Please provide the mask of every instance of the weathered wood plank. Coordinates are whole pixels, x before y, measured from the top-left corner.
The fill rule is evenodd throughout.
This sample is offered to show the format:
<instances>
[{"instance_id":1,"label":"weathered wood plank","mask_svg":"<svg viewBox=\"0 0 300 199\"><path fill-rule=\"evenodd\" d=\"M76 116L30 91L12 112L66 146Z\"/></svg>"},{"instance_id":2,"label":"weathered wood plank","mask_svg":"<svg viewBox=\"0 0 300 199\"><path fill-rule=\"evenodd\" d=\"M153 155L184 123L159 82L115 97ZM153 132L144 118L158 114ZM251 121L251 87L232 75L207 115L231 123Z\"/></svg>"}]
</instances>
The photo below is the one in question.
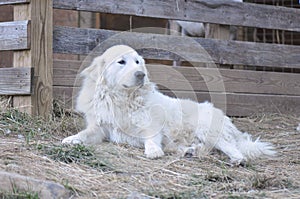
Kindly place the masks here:
<instances>
[{"instance_id":1,"label":"weathered wood plank","mask_svg":"<svg viewBox=\"0 0 300 199\"><path fill-rule=\"evenodd\" d=\"M68 86L66 87L80 86L80 81L79 74L82 69L81 67L82 63L81 61L69 60L53 60L53 86Z\"/></svg>"},{"instance_id":2,"label":"weathered wood plank","mask_svg":"<svg viewBox=\"0 0 300 199\"><path fill-rule=\"evenodd\" d=\"M225 40L229 40L230 38L230 26L226 26L217 24L206 24L205 29L205 38L211 38Z\"/></svg>"},{"instance_id":3,"label":"weathered wood plank","mask_svg":"<svg viewBox=\"0 0 300 199\"><path fill-rule=\"evenodd\" d=\"M129 32L122 32L106 30L73 28L69 27L55 26L54 31L53 40L54 52L59 53L82 54L89 54L100 42L103 49L98 48L94 50L100 55L106 47L118 44L127 44L137 49L145 58L165 60L179 60L183 58L189 58L186 60L193 62L211 62L223 64L278 67L295 68L300 68L300 46L256 43L251 42L227 41L200 38L194 39L190 37L185 37L156 34L148 34Z\"/></svg>"},{"instance_id":4,"label":"weathered wood plank","mask_svg":"<svg viewBox=\"0 0 300 199\"><path fill-rule=\"evenodd\" d=\"M0 51L0 67L3 67L12 66L12 60L13 52L11 51ZM3 21L12 21L13 19L13 7L11 6L0 6L0 19Z\"/></svg>"},{"instance_id":5,"label":"weathered wood plank","mask_svg":"<svg viewBox=\"0 0 300 199\"><path fill-rule=\"evenodd\" d=\"M293 95L300 96L300 74L271 72L237 70L219 69L215 69L195 67L174 67L162 65L147 65L151 80L159 85L160 88L164 87L171 90L194 91L226 92L237 93L248 93L271 94ZM53 84L56 86L80 86L80 79L78 76L79 72L84 68L81 68L82 64L80 61L72 61L54 60L53 66L54 70L53 79Z\"/></svg>"},{"instance_id":6,"label":"weathered wood plank","mask_svg":"<svg viewBox=\"0 0 300 199\"><path fill-rule=\"evenodd\" d=\"M30 95L31 93L31 83L33 72L32 68L26 67L22 67L24 68L0 68L0 95Z\"/></svg>"},{"instance_id":7,"label":"weathered wood plank","mask_svg":"<svg viewBox=\"0 0 300 199\"><path fill-rule=\"evenodd\" d=\"M76 98L80 89L79 87L75 87L61 86L53 86L53 98L56 100L60 100L60 101L65 103L67 109L68 108L75 108L76 102Z\"/></svg>"},{"instance_id":8,"label":"weathered wood plank","mask_svg":"<svg viewBox=\"0 0 300 199\"><path fill-rule=\"evenodd\" d=\"M179 67L173 68L169 66L155 65L149 65L148 68L151 79L158 84L171 90L196 91L222 92L243 93L275 94L292 95L300 95L300 74L271 72L238 70L222 69L217 69L194 67Z\"/></svg>"},{"instance_id":9,"label":"weathered wood plank","mask_svg":"<svg viewBox=\"0 0 300 199\"><path fill-rule=\"evenodd\" d=\"M14 67L17 67L29 65L34 68L34 77L33 94L28 97L14 97L13 102L15 107L33 115L38 115L46 118L49 116L52 109L52 77L53 73L52 69L52 35L53 31L52 18L52 0L31 0L30 4L14 5L14 20L31 20L31 26L30 30L31 40L31 50L19 51L14 52Z\"/></svg>"},{"instance_id":10,"label":"weathered wood plank","mask_svg":"<svg viewBox=\"0 0 300 199\"><path fill-rule=\"evenodd\" d=\"M53 25L60 25L65 26L76 27L78 26L79 16L79 12L71 10L67 10L53 9ZM66 54L53 54L53 59L59 59L72 60L76 60L78 59L78 55Z\"/></svg>"},{"instance_id":11,"label":"weathered wood plank","mask_svg":"<svg viewBox=\"0 0 300 199\"><path fill-rule=\"evenodd\" d=\"M26 20L22 21L6 22L1 22L0 25L0 50L18 50L29 49L30 47L30 21Z\"/></svg>"},{"instance_id":12,"label":"weathered wood plank","mask_svg":"<svg viewBox=\"0 0 300 199\"><path fill-rule=\"evenodd\" d=\"M130 15L159 18L206 22L219 24L243 26L285 30L296 31L300 31L300 10L296 9L283 7L245 3L234 2L223 0L201 0L193 1L179 0L175 2L172 0L125 0L121 1L117 0L93 1L69 0L54 0L53 8L101 12L105 13Z\"/></svg>"},{"instance_id":13,"label":"weathered wood plank","mask_svg":"<svg viewBox=\"0 0 300 199\"><path fill-rule=\"evenodd\" d=\"M188 99L197 100L197 98L199 102L209 101L214 103L216 107L223 109L227 115L232 116L249 116L253 114L266 113L271 113L294 114L299 116L300 110L300 96L273 95L246 94L242 94L226 93L226 95L223 93L194 92L184 91L175 91L171 92L166 90L162 90L162 92L169 96ZM78 87L74 87L54 86L54 98L65 102L68 107L74 107L76 100L76 96L79 90Z\"/></svg>"},{"instance_id":14,"label":"weathered wood plank","mask_svg":"<svg viewBox=\"0 0 300 199\"><path fill-rule=\"evenodd\" d=\"M29 0L0 0L0 5L4 5L17 4L29 3L31 1Z\"/></svg>"},{"instance_id":15,"label":"weathered wood plank","mask_svg":"<svg viewBox=\"0 0 300 199\"><path fill-rule=\"evenodd\" d=\"M34 106L33 104L32 95L28 96L14 96L13 99L13 106L19 110L20 111L25 112L31 114L33 113ZM29 49L30 50L14 51L13 54L13 67L17 67L15 68L22 67L31 66L33 67L31 59L31 50ZM31 8L29 4L19 4L13 6L13 10L14 20L30 20L31 18ZM30 34L31 32L31 27L30 29ZM34 87L34 85L31 86Z\"/></svg>"},{"instance_id":16,"label":"weathered wood plank","mask_svg":"<svg viewBox=\"0 0 300 199\"><path fill-rule=\"evenodd\" d=\"M265 113L270 113L293 114L299 116L300 110L300 96L273 95L256 94L230 93L226 93L224 96L224 93L191 92L185 91L177 91L169 92L171 91L162 90L166 95L175 96L179 98L188 98L194 99L196 95L199 102L209 101L213 103L217 107L222 109L227 115L232 116L249 116L254 114Z\"/></svg>"}]
</instances>

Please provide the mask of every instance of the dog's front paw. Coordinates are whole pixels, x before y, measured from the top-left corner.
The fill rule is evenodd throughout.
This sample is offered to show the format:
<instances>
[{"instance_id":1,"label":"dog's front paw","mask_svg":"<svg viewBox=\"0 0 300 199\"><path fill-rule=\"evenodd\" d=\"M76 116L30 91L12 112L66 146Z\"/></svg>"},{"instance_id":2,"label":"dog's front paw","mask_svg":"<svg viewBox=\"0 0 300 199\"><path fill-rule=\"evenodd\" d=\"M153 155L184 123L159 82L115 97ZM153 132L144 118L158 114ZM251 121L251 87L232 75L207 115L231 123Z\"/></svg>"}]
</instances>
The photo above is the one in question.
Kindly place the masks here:
<instances>
[{"instance_id":1,"label":"dog's front paw","mask_svg":"<svg viewBox=\"0 0 300 199\"><path fill-rule=\"evenodd\" d=\"M76 135L71 136L67 137L62 140L62 144L73 144L73 145L77 144L81 144L84 142Z\"/></svg>"},{"instance_id":2,"label":"dog's front paw","mask_svg":"<svg viewBox=\"0 0 300 199\"><path fill-rule=\"evenodd\" d=\"M242 159L231 159L230 162L232 167L239 166L245 166L246 164L246 160Z\"/></svg>"},{"instance_id":3,"label":"dog's front paw","mask_svg":"<svg viewBox=\"0 0 300 199\"><path fill-rule=\"evenodd\" d=\"M147 158L152 159L158 158L164 155L164 153L162 149L160 147L153 145L154 146L148 147L145 149L145 154Z\"/></svg>"}]
</instances>

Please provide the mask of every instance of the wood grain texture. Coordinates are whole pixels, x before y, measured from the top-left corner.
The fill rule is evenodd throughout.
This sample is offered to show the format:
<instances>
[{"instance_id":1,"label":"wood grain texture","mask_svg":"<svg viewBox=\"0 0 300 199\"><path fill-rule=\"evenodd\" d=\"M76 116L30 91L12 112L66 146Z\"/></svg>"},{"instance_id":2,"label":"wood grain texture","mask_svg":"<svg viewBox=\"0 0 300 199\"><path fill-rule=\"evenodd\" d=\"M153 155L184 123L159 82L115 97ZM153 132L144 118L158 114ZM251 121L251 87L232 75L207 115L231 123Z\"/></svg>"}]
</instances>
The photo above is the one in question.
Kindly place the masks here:
<instances>
[{"instance_id":1,"label":"wood grain texture","mask_svg":"<svg viewBox=\"0 0 300 199\"><path fill-rule=\"evenodd\" d=\"M291 95L300 96L300 74L286 73L238 70L217 69L194 67L174 67L163 65L147 65L151 80L160 86L160 88L167 88L171 90L192 91L228 92L233 93L274 94ZM83 70L82 63L79 61L72 61L54 60L53 68L54 66L53 85L58 86L65 86L76 87L80 86L80 79L78 74Z\"/></svg>"},{"instance_id":2,"label":"wood grain texture","mask_svg":"<svg viewBox=\"0 0 300 199\"><path fill-rule=\"evenodd\" d=\"M31 1L29 0L0 0L0 5L4 5L17 4L29 3Z\"/></svg>"},{"instance_id":3,"label":"wood grain texture","mask_svg":"<svg viewBox=\"0 0 300 199\"><path fill-rule=\"evenodd\" d=\"M71 10L67 10L53 9L53 25L60 25L64 26L77 27L78 25L79 16L79 12ZM76 60L78 59L78 55L70 54L53 54L53 59L59 59L72 60Z\"/></svg>"},{"instance_id":4,"label":"wood grain texture","mask_svg":"<svg viewBox=\"0 0 300 199\"><path fill-rule=\"evenodd\" d=\"M249 116L254 114L265 113L270 113L293 114L299 117L300 109L300 96L273 95L255 94L245 94L241 93L237 94L233 93L225 93L201 92L178 91L160 90L165 94L173 97L196 100L200 102L209 101L213 103L217 107L222 109L227 115L232 116ZM76 97L79 90L79 87L74 87L54 86L54 98L62 101L66 103L67 107L74 107L76 103Z\"/></svg>"},{"instance_id":5,"label":"wood grain texture","mask_svg":"<svg viewBox=\"0 0 300 199\"><path fill-rule=\"evenodd\" d=\"M295 95L300 97L300 74L284 73L271 72L238 70L222 69L217 69L194 67L178 67L174 68L169 66L155 65L149 65L148 68L151 79L158 84L171 90L194 91L224 92L237 93L269 94Z\"/></svg>"},{"instance_id":6,"label":"wood grain texture","mask_svg":"<svg viewBox=\"0 0 300 199\"><path fill-rule=\"evenodd\" d=\"M183 98L194 99L196 95L199 102L209 101L213 103L217 107L222 109L227 115L232 116L249 116L253 114L268 113L293 114L299 117L300 109L300 96L273 95L259 94L228 93L200 92L176 91L171 92L167 90L163 90L161 91L167 95L172 96L179 98Z\"/></svg>"},{"instance_id":7,"label":"wood grain texture","mask_svg":"<svg viewBox=\"0 0 300 199\"><path fill-rule=\"evenodd\" d=\"M49 116L52 110L53 94L52 86L53 78L53 66L52 59L53 53L52 49L53 43L52 39L53 31L53 17L52 0L31 0L32 12L32 19L36 20L32 22L32 42L31 48L32 58L32 63L35 69L35 80L34 95L33 102L36 108L34 111L34 115L39 115L45 117L45 118Z\"/></svg>"},{"instance_id":8,"label":"wood grain texture","mask_svg":"<svg viewBox=\"0 0 300 199\"><path fill-rule=\"evenodd\" d=\"M229 116L247 116L263 112L273 113L300 114L300 101L299 74L252 71L222 69L217 73L211 69L205 68L195 68L187 67L173 68L166 66L149 65L148 68L150 75L152 81L158 83L159 88L166 94L172 96L182 98L187 98L201 102L206 101L211 101L218 107L226 111ZM72 61L54 60L54 98L62 100L70 107L74 105L81 81L79 77L75 82L76 75L83 69L81 61ZM223 82L225 90L221 87ZM88 64L84 62L83 66Z\"/></svg>"},{"instance_id":9,"label":"wood grain texture","mask_svg":"<svg viewBox=\"0 0 300 199\"><path fill-rule=\"evenodd\" d=\"M29 49L30 47L30 23L27 19L23 21L5 22L1 22L0 25L0 50L20 50Z\"/></svg>"},{"instance_id":10,"label":"wood grain texture","mask_svg":"<svg viewBox=\"0 0 300 199\"><path fill-rule=\"evenodd\" d=\"M20 67L33 66L32 63L31 50L24 50L20 51L14 51L13 54L13 67L17 67L16 68ZM32 95L28 96L14 96L13 99L13 105L15 109L16 107L19 111L29 113L27 114L32 114L33 112L33 108ZM28 4L17 4L19 5L14 5L13 8L14 20L30 20L31 18L31 6ZM31 33L31 28L30 31ZM33 81L34 83L34 78ZM32 87L34 86L33 84Z\"/></svg>"},{"instance_id":11,"label":"wood grain texture","mask_svg":"<svg viewBox=\"0 0 300 199\"><path fill-rule=\"evenodd\" d=\"M121 1L117 0L93 1L69 0L54 0L53 3L54 8L90 11L115 14L121 14L139 16L181 20L205 22L219 24L243 26L276 29L295 31L300 31L300 10L296 9L283 7L245 3L234 2L223 0L202 0L192 1L180 0L176 1L170 0L125 0Z\"/></svg>"},{"instance_id":12,"label":"wood grain texture","mask_svg":"<svg viewBox=\"0 0 300 199\"><path fill-rule=\"evenodd\" d=\"M117 44L127 44L137 49L144 57L149 59L170 60L181 60L186 57L188 61L195 62L212 62L222 64L249 65L250 66L264 66L286 68L300 68L300 46L283 45L275 44L268 44L249 42L231 41L227 41L211 39L183 37L157 34L148 34L129 32L122 32L106 30L91 29L73 28L69 27L55 26L53 38L54 53L89 54L100 42L104 49L97 48L97 54L102 54L105 47L111 46Z\"/></svg>"},{"instance_id":13,"label":"wood grain texture","mask_svg":"<svg viewBox=\"0 0 300 199\"><path fill-rule=\"evenodd\" d=\"M30 95L31 93L31 87L33 71L32 68L28 67L24 67L22 68L0 68L0 95Z\"/></svg>"},{"instance_id":14,"label":"wood grain texture","mask_svg":"<svg viewBox=\"0 0 300 199\"><path fill-rule=\"evenodd\" d=\"M31 20L31 30L30 28L31 41L30 50L17 52L14 53L14 67L17 67L29 65L34 68L34 79L33 92L31 96L26 98L20 97L14 97L14 107L20 107L24 111L34 115L40 115L38 116L48 117L52 109L52 77L53 73L52 69L52 27L52 0L31 0L30 4L22 5L14 5L14 20Z\"/></svg>"},{"instance_id":15,"label":"wood grain texture","mask_svg":"<svg viewBox=\"0 0 300 199\"><path fill-rule=\"evenodd\" d=\"M14 64L12 63L13 57L13 52L11 51L0 51L0 68L3 67L10 67ZM13 7L11 6L0 6L0 20L5 21L12 21L13 19Z\"/></svg>"},{"instance_id":16,"label":"wood grain texture","mask_svg":"<svg viewBox=\"0 0 300 199\"><path fill-rule=\"evenodd\" d=\"M230 26L226 26L217 24L206 24L205 29L205 38L211 38L225 40L229 40L230 38Z\"/></svg>"}]
</instances>

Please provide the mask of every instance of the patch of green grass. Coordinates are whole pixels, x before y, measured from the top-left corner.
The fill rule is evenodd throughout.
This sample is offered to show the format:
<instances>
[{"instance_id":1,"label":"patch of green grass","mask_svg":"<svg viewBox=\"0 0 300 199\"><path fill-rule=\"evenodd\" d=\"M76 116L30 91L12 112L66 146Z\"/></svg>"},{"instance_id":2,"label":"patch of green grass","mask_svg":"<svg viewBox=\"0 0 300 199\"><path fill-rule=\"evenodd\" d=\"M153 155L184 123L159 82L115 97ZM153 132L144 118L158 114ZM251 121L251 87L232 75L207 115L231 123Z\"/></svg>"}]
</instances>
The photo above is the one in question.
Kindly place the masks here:
<instances>
[{"instance_id":1,"label":"patch of green grass","mask_svg":"<svg viewBox=\"0 0 300 199\"><path fill-rule=\"evenodd\" d=\"M2 130L2 133L6 136L17 136L20 138L25 139L26 143L29 143L32 139L38 135L40 136L47 130L45 123L42 119L38 118L34 118L31 116L27 114L14 109L8 109L0 113L0 128L1 126L0 133ZM43 134L46 135L46 133Z\"/></svg>"},{"instance_id":2,"label":"patch of green grass","mask_svg":"<svg viewBox=\"0 0 300 199\"><path fill-rule=\"evenodd\" d=\"M29 115L30 114L23 113L17 110L12 108L8 108L4 110L0 110L0 136L12 137L16 137L20 139L24 139L28 145L31 141L50 140L56 139L61 136L64 137L77 132L81 129L82 125L82 120L81 116L72 112L67 110L60 107L54 103L54 109L52 115L49 116L49 119L46 120L42 118Z\"/></svg>"},{"instance_id":3,"label":"patch of green grass","mask_svg":"<svg viewBox=\"0 0 300 199\"><path fill-rule=\"evenodd\" d=\"M48 146L40 144L36 146L38 150L39 150L50 158L56 161L59 161L64 162L68 164L71 163L75 163L87 165L91 167L92 168L97 169L103 171L109 171L114 170L112 166L108 163L96 156L94 148L88 146L82 145L54 145Z\"/></svg>"},{"instance_id":4,"label":"patch of green grass","mask_svg":"<svg viewBox=\"0 0 300 199\"><path fill-rule=\"evenodd\" d=\"M23 191L16 188L14 188L12 192L8 193L10 192L2 192L0 189L0 199L38 199L39 197L38 198L38 193L33 192L29 191Z\"/></svg>"}]
</instances>

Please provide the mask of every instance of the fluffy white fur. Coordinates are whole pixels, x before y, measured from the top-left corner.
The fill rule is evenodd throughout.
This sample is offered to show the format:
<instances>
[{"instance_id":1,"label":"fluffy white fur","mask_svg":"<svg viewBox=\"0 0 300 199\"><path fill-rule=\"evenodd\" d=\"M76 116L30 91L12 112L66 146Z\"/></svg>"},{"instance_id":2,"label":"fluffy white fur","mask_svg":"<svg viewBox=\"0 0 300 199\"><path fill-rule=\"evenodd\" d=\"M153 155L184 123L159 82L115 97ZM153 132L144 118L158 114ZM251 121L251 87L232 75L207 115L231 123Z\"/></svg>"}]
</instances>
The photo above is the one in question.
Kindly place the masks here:
<instances>
[{"instance_id":1,"label":"fluffy white fur","mask_svg":"<svg viewBox=\"0 0 300 199\"><path fill-rule=\"evenodd\" d=\"M157 158L164 155L164 151L169 150L176 150L185 153L199 154L207 149L216 148L228 155L232 163L239 164L243 161L247 161L262 156L272 156L276 154L271 144L257 140L252 141L250 134L240 132L233 124L229 118L224 115L222 111L216 108L209 102L199 103L189 100L172 98L164 95L157 91L154 83L150 82L148 76L144 61L135 50L127 46L121 45L110 47L102 56L95 58L89 67L83 70L81 74L84 78L82 87L77 100L77 110L85 114L87 128L75 135L66 138L61 142L73 144L81 143L86 144L98 144L105 140L107 140L118 143L127 143L133 146L145 148L145 155L149 158Z\"/></svg>"}]
</instances>

